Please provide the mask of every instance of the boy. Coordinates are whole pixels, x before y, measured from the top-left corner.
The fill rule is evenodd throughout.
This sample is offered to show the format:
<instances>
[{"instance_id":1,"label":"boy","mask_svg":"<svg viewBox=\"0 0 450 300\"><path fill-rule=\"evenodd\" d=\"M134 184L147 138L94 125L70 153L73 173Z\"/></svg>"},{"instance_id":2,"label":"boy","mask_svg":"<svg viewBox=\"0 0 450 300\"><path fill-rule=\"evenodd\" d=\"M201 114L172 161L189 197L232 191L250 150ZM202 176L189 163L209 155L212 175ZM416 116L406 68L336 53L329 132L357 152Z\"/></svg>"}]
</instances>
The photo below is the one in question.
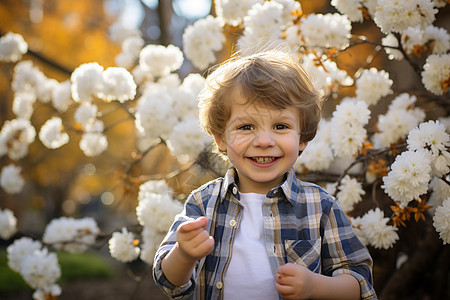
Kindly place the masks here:
<instances>
[{"instance_id":1,"label":"boy","mask_svg":"<svg viewBox=\"0 0 450 300\"><path fill-rule=\"evenodd\" d=\"M208 76L206 85L199 97L200 117L203 129L214 137L218 152L227 156L233 166L224 177L211 181L191 193L186 202L184 210L176 219L157 252L154 263L154 279L166 294L175 299L296 299L319 298L350 299L377 299L372 287L371 258L364 246L360 243L337 201L316 185L297 180L292 167L298 156L315 134L321 114L321 96L302 67L287 53L274 50L230 60Z\"/></svg>"}]
</instances>

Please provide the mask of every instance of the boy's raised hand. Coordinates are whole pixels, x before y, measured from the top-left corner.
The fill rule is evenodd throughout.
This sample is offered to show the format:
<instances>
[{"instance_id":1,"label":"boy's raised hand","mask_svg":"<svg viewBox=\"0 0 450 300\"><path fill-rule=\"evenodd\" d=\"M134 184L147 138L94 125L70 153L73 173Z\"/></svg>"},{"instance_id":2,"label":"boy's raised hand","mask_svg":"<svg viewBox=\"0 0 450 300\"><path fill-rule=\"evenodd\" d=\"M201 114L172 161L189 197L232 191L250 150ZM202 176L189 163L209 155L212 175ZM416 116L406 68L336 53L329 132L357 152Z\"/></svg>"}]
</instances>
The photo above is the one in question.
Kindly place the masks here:
<instances>
[{"instance_id":1,"label":"boy's raised hand","mask_svg":"<svg viewBox=\"0 0 450 300\"><path fill-rule=\"evenodd\" d=\"M178 246L182 253L185 258L190 259L195 261L204 257L208 255L212 250L214 246L214 240L206 229L208 224L208 219L204 217L200 217L195 220L189 221L182 224L178 227L177 232L177 238Z\"/></svg>"},{"instance_id":2,"label":"boy's raised hand","mask_svg":"<svg viewBox=\"0 0 450 300\"><path fill-rule=\"evenodd\" d=\"M193 272L196 262L210 253L214 246L214 240L206 229L208 222L207 218L203 217L200 217L195 220L188 221L180 225L177 229L177 242L175 245L163 259L161 263L162 270L168 280L175 286L181 286L188 282Z\"/></svg>"}]
</instances>

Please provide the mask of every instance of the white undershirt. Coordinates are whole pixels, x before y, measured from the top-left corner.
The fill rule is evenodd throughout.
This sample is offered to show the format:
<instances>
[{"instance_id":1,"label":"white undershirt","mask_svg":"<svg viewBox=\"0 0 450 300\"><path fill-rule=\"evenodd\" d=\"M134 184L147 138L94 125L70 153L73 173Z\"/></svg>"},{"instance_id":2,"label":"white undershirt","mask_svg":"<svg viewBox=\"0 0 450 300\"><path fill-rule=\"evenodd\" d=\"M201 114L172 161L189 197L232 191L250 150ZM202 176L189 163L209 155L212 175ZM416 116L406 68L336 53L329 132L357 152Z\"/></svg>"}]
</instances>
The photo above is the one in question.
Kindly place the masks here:
<instances>
[{"instance_id":1,"label":"white undershirt","mask_svg":"<svg viewBox=\"0 0 450 300\"><path fill-rule=\"evenodd\" d=\"M252 193L240 193L240 202L244 208L241 222L237 230L234 240L232 251L232 257L224 277L224 300L251 299L278 299L278 294L275 288L275 281L270 266L266 250L264 236L264 223L262 211L262 206L265 199L265 195Z\"/></svg>"}]
</instances>

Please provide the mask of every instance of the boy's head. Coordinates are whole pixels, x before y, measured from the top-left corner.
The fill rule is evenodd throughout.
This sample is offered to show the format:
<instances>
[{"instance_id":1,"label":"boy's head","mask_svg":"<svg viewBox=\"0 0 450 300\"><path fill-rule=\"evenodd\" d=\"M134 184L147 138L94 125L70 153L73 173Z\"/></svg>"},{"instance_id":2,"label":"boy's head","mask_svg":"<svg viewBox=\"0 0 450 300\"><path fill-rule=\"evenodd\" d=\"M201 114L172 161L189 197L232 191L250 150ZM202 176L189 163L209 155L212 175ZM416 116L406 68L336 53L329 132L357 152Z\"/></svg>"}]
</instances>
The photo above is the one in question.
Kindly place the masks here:
<instances>
[{"instance_id":1,"label":"boy's head","mask_svg":"<svg viewBox=\"0 0 450 300\"><path fill-rule=\"evenodd\" d=\"M300 138L301 143L308 142L314 138L321 115L322 95L320 91L315 88L308 74L290 54L277 50L272 50L243 57L234 57L222 64L207 77L206 84L199 97L200 119L203 129L209 134L217 138L222 138L231 112L231 102L230 96L233 90L238 89L249 103L256 105L263 105L278 109L283 109L292 106L297 108L299 116L301 133Z\"/></svg>"}]
</instances>

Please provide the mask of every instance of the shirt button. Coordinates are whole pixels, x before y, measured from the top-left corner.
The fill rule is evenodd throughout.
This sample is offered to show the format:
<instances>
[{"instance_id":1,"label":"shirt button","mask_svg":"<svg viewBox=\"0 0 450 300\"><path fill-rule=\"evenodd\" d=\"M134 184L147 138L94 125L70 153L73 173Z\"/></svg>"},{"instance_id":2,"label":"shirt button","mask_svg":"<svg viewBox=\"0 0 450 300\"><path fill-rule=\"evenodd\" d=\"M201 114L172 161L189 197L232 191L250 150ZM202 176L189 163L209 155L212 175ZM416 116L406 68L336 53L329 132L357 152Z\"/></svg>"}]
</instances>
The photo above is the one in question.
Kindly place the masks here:
<instances>
[{"instance_id":1,"label":"shirt button","mask_svg":"<svg viewBox=\"0 0 450 300\"><path fill-rule=\"evenodd\" d=\"M235 196L237 193L237 188L235 187L233 187L232 192Z\"/></svg>"},{"instance_id":2,"label":"shirt button","mask_svg":"<svg viewBox=\"0 0 450 300\"><path fill-rule=\"evenodd\" d=\"M220 290L221 289L223 288L223 283L219 281L219 282L216 283L216 288Z\"/></svg>"},{"instance_id":3,"label":"shirt button","mask_svg":"<svg viewBox=\"0 0 450 300\"><path fill-rule=\"evenodd\" d=\"M236 220L232 219L233 220L230 220L229 224L231 227L235 227L237 223Z\"/></svg>"}]
</instances>

